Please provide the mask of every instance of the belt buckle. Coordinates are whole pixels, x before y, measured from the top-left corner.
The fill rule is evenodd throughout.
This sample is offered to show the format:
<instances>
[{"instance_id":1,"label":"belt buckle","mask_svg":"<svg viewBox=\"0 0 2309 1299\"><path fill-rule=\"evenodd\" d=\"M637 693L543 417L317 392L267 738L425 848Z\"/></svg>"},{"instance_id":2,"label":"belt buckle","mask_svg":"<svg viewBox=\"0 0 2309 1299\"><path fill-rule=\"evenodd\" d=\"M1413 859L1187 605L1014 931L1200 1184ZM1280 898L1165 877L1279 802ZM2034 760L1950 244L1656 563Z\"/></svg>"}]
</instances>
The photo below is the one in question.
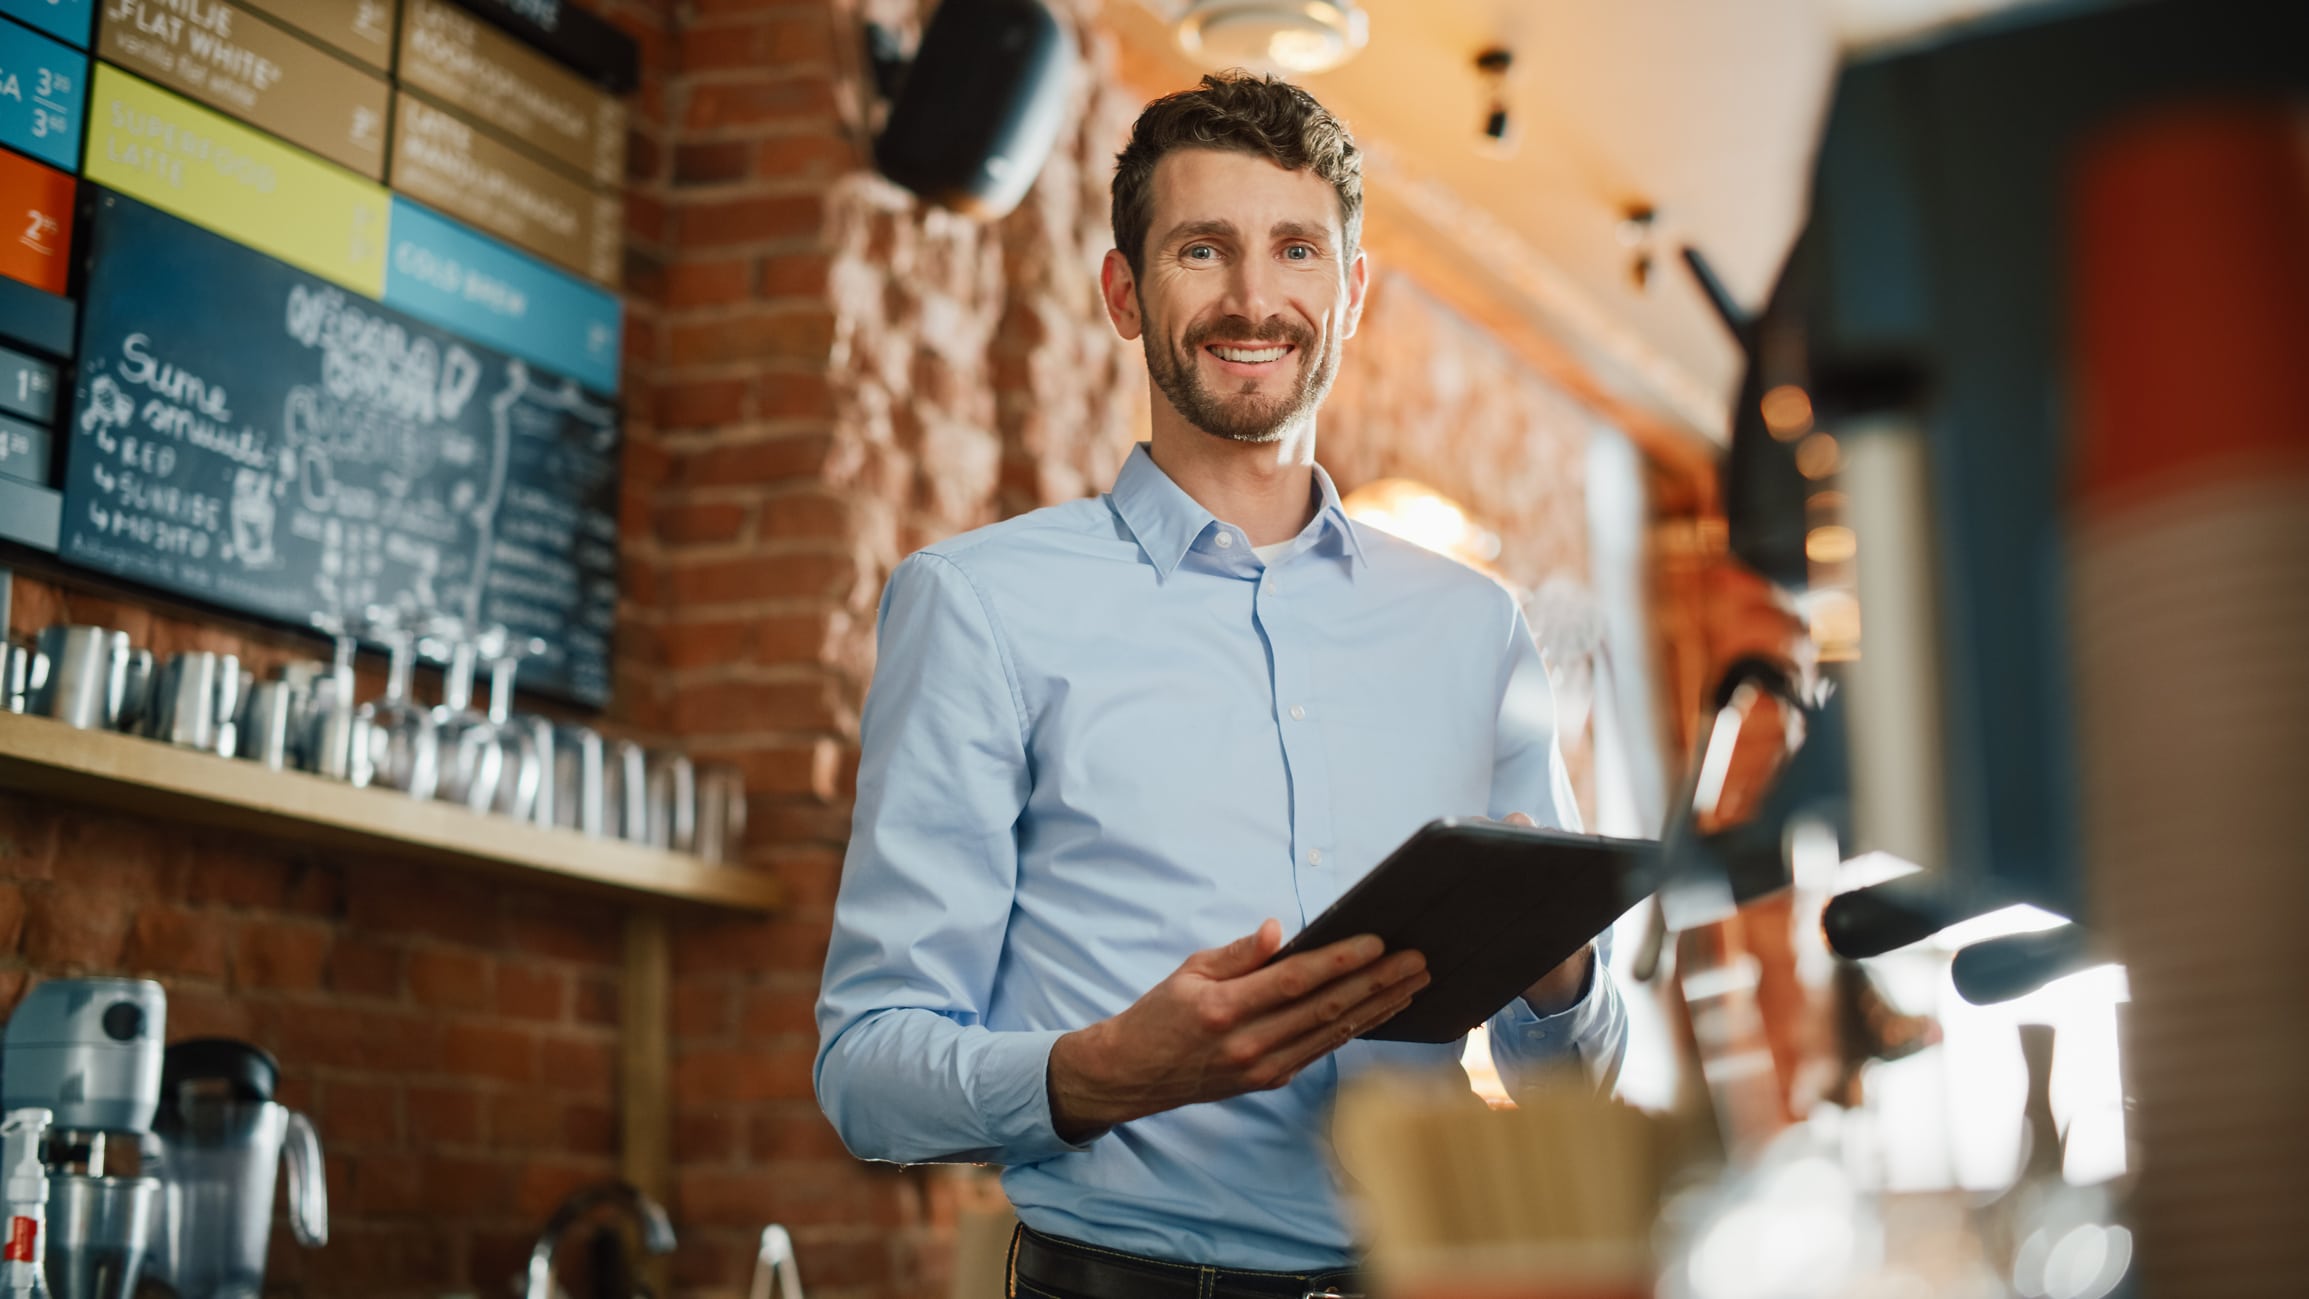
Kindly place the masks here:
<instances>
[{"instance_id":1,"label":"belt buckle","mask_svg":"<svg viewBox=\"0 0 2309 1299\"><path fill-rule=\"evenodd\" d=\"M1309 1290L1303 1293L1300 1299L1366 1299L1365 1295L1352 1292L1343 1292L1335 1287L1326 1287L1318 1290Z\"/></svg>"}]
</instances>

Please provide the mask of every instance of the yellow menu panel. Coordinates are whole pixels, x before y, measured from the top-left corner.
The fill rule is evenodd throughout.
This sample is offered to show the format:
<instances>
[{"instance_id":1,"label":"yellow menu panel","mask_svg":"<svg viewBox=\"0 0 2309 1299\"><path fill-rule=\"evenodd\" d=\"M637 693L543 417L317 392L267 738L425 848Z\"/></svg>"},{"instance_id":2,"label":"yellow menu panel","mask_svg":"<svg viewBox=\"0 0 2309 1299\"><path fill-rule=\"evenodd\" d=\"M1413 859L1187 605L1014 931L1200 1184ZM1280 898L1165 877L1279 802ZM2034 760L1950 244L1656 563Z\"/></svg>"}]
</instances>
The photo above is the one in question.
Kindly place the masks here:
<instances>
[{"instance_id":1,"label":"yellow menu panel","mask_svg":"<svg viewBox=\"0 0 2309 1299\"><path fill-rule=\"evenodd\" d=\"M372 299L381 296L385 276L389 198L386 189L108 65L94 68L84 176Z\"/></svg>"}]
</instances>

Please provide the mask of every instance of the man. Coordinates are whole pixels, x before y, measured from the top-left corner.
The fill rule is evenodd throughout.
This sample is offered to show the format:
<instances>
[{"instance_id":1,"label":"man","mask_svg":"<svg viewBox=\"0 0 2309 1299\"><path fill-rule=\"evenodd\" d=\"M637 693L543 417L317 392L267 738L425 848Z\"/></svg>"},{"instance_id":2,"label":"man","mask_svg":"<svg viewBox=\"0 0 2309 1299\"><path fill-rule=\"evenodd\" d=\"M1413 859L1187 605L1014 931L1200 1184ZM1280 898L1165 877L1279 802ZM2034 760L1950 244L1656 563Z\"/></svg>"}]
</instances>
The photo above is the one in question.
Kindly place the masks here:
<instances>
[{"instance_id":1,"label":"man","mask_svg":"<svg viewBox=\"0 0 2309 1299\"><path fill-rule=\"evenodd\" d=\"M1315 457L1315 417L1364 302L1359 156L1344 127L1297 87L1235 73L1149 105L1118 162L1102 297L1119 333L1142 340L1153 385L1151 442L1134 451L1108 496L1045 509L926 548L894 571L882 604L881 656L866 708L857 809L819 1009L818 1096L848 1146L863 1158L998 1162L1025 1229L1013 1254L1013 1291L1107 1299L1210 1299L1215 1292L1282 1297L1350 1281L1354 1250L1329 1157L1327 1110L1343 1075L1378 1064L1453 1070L1459 1047L1352 1041L1400 1009L1426 980L1422 958L1357 938L1267 966L1269 956L1419 825L1438 816L1534 811L1560 825L1568 809L1540 659L1510 595L1474 571L1348 521ZM1550 974L1492 1022L1494 1047L1511 1078L1552 1060L1615 1071L1625 1022L1591 949Z\"/></svg>"}]
</instances>

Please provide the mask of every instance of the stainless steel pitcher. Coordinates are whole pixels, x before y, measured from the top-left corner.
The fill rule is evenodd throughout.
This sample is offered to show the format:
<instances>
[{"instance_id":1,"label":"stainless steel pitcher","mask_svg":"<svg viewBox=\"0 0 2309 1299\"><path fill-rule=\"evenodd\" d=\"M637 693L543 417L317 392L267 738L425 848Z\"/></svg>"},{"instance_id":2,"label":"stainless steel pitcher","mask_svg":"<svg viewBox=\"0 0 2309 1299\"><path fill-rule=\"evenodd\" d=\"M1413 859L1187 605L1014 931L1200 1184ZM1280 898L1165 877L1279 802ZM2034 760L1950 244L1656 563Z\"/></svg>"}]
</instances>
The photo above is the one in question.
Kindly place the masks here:
<instances>
[{"instance_id":1,"label":"stainless steel pitcher","mask_svg":"<svg viewBox=\"0 0 2309 1299\"><path fill-rule=\"evenodd\" d=\"M28 712L55 718L79 729L127 729L140 720L151 674L151 653L134 647L126 632L104 627L57 624L44 629L37 635L36 650L45 667L28 692Z\"/></svg>"}]
</instances>

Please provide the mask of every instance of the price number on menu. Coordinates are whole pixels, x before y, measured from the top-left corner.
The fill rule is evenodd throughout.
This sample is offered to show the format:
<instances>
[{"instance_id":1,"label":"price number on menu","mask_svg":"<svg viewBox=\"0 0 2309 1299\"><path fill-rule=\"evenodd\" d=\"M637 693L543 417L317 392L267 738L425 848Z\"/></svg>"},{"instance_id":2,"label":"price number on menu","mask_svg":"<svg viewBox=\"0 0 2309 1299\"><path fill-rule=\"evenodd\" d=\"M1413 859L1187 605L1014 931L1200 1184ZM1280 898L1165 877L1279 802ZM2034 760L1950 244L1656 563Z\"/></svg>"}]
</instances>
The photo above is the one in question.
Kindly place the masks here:
<instances>
[{"instance_id":1,"label":"price number on menu","mask_svg":"<svg viewBox=\"0 0 2309 1299\"><path fill-rule=\"evenodd\" d=\"M48 68L40 68L31 74L28 87L26 76L0 67L0 99L32 104L31 133L36 139L69 132L69 117L60 100L74 91L73 77Z\"/></svg>"}]
</instances>

